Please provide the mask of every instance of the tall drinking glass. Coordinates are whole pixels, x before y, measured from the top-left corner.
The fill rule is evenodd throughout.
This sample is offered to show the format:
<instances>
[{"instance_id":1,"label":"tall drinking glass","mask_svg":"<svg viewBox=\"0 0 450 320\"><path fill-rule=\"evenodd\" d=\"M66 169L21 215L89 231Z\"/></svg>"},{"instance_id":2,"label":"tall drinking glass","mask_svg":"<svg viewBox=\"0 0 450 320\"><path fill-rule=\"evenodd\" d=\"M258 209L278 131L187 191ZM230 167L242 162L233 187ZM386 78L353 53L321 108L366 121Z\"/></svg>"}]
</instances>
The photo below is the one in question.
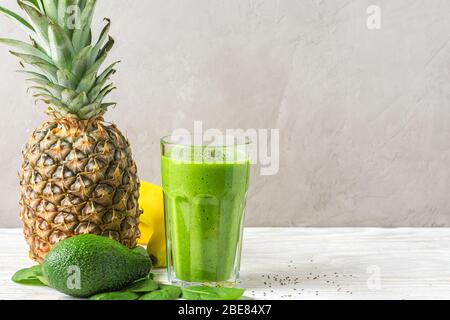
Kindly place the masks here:
<instances>
[{"instance_id":1,"label":"tall drinking glass","mask_svg":"<svg viewBox=\"0 0 450 320\"><path fill-rule=\"evenodd\" d=\"M193 143L190 136L169 136L161 140L162 179L164 194L168 269L169 281L184 284L235 285L239 275L242 241L243 222L249 179L250 163L249 159L250 149L250 142L247 138L231 137L224 137L220 143L205 145Z\"/></svg>"}]
</instances>

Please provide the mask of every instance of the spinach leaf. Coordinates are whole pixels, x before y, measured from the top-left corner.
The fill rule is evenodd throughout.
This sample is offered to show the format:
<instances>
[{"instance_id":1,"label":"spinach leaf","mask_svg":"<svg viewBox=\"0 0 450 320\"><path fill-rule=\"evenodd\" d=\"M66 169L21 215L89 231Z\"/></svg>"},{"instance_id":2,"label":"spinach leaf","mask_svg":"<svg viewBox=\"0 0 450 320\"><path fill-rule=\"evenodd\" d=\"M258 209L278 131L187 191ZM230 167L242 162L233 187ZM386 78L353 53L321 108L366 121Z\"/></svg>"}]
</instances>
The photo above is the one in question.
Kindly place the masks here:
<instances>
[{"instance_id":1,"label":"spinach leaf","mask_svg":"<svg viewBox=\"0 0 450 320\"><path fill-rule=\"evenodd\" d=\"M43 276L42 272L41 265L37 265L32 267L19 270L13 275L12 280L13 281L19 284L28 285L35 285L48 286L47 282Z\"/></svg>"},{"instance_id":2,"label":"spinach leaf","mask_svg":"<svg viewBox=\"0 0 450 320\"><path fill-rule=\"evenodd\" d=\"M138 299L141 300L174 300L178 299L181 295L181 288L175 286L169 285L165 285L161 284L160 289L143 295Z\"/></svg>"},{"instance_id":3,"label":"spinach leaf","mask_svg":"<svg viewBox=\"0 0 450 320\"><path fill-rule=\"evenodd\" d=\"M147 276L142 278L138 279L132 283L136 283L144 280L151 279L153 280L154 279L154 275L153 273L149 273Z\"/></svg>"},{"instance_id":4,"label":"spinach leaf","mask_svg":"<svg viewBox=\"0 0 450 320\"><path fill-rule=\"evenodd\" d=\"M145 293L157 290L159 286L157 282L149 278L148 279L144 279L136 282L132 285L124 290L124 291L131 292Z\"/></svg>"},{"instance_id":5,"label":"spinach leaf","mask_svg":"<svg viewBox=\"0 0 450 320\"><path fill-rule=\"evenodd\" d=\"M89 300L137 300L139 297L139 295L135 293L131 292L110 292L108 293L101 293L90 297Z\"/></svg>"},{"instance_id":6,"label":"spinach leaf","mask_svg":"<svg viewBox=\"0 0 450 320\"><path fill-rule=\"evenodd\" d=\"M46 286L50 286L50 285L47 279L42 275L38 275L37 278L42 284Z\"/></svg>"},{"instance_id":7,"label":"spinach leaf","mask_svg":"<svg viewBox=\"0 0 450 320\"><path fill-rule=\"evenodd\" d=\"M219 288L203 286L192 286L190 287L182 288L182 298L188 300L238 300L242 296L246 289L230 288Z\"/></svg>"}]
</instances>

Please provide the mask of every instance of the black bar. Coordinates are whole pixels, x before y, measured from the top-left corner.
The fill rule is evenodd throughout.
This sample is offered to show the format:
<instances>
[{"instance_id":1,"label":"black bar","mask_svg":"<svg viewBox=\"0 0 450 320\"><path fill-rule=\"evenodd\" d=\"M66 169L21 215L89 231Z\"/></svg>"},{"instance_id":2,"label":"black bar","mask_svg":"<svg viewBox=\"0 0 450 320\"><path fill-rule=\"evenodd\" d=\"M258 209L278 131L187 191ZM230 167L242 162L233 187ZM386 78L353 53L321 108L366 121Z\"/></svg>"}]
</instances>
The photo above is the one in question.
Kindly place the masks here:
<instances>
[{"instance_id":1,"label":"black bar","mask_svg":"<svg viewBox=\"0 0 450 320\"><path fill-rule=\"evenodd\" d=\"M67 300L63 301L1 301L0 306L5 313L8 309L22 316L29 312L30 316L38 314L49 316L53 314L59 318L67 316L84 316L96 314L103 316L111 315L124 317L124 320L132 319L157 319L162 316L168 319L275 319L285 315L290 316L284 319L305 319L313 315L317 317L330 315L334 318L341 315L347 318L364 319L368 317L379 317L383 319L396 315L403 317L407 315L422 316L429 318L434 314L445 314L450 305L449 301L268 301L245 300L237 301L185 301L181 300L173 301L112 301ZM61 309L61 313L56 313L57 309Z\"/></svg>"}]
</instances>

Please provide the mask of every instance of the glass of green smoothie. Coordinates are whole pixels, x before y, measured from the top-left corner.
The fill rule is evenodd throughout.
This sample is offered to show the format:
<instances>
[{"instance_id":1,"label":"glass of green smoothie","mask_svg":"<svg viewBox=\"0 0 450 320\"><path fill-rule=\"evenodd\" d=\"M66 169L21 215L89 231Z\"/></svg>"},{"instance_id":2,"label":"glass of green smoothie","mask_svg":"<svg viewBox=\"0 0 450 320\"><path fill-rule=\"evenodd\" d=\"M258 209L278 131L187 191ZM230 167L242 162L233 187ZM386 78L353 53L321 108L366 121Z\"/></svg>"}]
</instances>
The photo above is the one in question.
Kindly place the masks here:
<instances>
[{"instance_id":1,"label":"glass of green smoothie","mask_svg":"<svg viewBox=\"0 0 450 320\"><path fill-rule=\"evenodd\" d=\"M201 284L234 286L239 275L244 215L250 170L250 139L241 137L227 136L208 144L195 142L190 136L169 136L161 140L162 181L164 194L168 271L169 281L184 284Z\"/></svg>"}]
</instances>

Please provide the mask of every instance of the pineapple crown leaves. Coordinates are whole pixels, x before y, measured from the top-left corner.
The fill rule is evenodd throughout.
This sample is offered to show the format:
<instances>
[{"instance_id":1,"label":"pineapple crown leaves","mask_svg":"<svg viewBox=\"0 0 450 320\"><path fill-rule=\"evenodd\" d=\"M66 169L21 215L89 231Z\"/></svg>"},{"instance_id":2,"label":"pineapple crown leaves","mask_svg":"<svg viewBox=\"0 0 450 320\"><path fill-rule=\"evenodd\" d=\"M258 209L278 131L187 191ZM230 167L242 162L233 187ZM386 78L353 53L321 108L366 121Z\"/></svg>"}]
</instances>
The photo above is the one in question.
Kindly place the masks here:
<instances>
[{"instance_id":1,"label":"pineapple crown leaves","mask_svg":"<svg viewBox=\"0 0 450 320\"><path fill-rule=\"evenodd\" d=\"M30 38L30 43L12 39L0 38L0 42L16 49L10 52L18 58L22 66L28 65L32 70L19 70L30 76L27 80L35 84L28 89L33 91L36 101L42 101L49 106L48 113L61 118L69 117L82 120L86 120L102 116L114 103L107 103L103 102L107 95L116 88L108 80L116 72L115 67L119 61L113 63L100 72L101 67L114 44L113 38L109 36L111 23L109 19L104 19L105 25L96 42L92 40L91 24L97 0L18 0L18 4L26 18L0 5L0 13L4 14L16 22L26 31Z\"/></svg>"}]
</instances>

